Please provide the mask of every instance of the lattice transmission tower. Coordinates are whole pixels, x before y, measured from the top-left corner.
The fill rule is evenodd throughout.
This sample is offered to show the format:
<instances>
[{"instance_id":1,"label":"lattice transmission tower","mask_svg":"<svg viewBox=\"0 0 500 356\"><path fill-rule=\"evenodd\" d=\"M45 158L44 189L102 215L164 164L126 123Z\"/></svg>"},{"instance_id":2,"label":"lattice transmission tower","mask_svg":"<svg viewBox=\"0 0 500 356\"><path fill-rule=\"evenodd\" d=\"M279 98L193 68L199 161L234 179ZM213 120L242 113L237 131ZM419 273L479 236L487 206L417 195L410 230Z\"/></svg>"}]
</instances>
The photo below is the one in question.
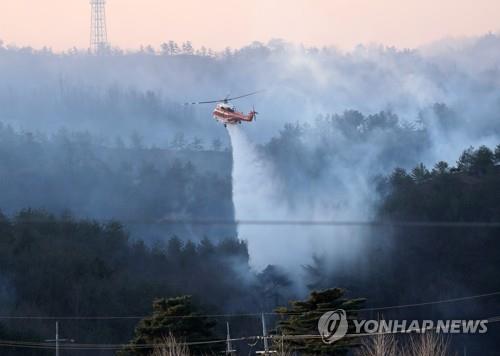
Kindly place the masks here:
<instances>
[{"instance_id":1,"label":"lattice transmission tower","mask_svg":"<svg viewBox=\"0 0 500 356\"><path fill-rule=\"evenodd\" d=\"M106 10L105 8L106 0L90 0L91 8L91 27L90 44L90 48L92 52L97 53L104 50L108 47L107 37L106 16Z\"/></svg>"}]
</instances>

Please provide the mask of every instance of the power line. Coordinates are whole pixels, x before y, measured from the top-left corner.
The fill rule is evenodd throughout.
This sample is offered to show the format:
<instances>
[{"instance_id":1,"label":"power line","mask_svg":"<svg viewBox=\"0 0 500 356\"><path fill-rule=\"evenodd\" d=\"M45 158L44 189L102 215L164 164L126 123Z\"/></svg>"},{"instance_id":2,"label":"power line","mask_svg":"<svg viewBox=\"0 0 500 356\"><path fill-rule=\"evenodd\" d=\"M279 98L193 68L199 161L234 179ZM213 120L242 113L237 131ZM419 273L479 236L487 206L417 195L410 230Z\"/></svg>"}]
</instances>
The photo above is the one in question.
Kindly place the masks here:
<instances>
[{"instance_id":1,"label":"power line","mask_svg":"<svg viewBox=\"0 0 500 356\"><path fill-rule=\"evenodd\" d=\"M167 220L163 219L155 222L159 224L179 224L202 225L273 225L278 226L282 225L325 226L358 226L381 227L500 227L500 222L471 222L449 221L398 221L394 222L373 220L374 221L358 221L318 220L232 220L217 220L213 219L207 220L202 219L178 220Z\"/></svg>"},{"instance_id":2,"label":"power line","mask_svg":"<svg viewBox=\"0 0 500 356\"><path fill-rule=\"evenodd\" d=\"M408 329L395 331L366 333L352 334L347 334L343 337L352 337L373 336L381 335L400 334L409 334L413 332L421 333L424 332L435 330L437 329L437 326L432 328L412 329L413 328ZM319 335L311 334L309 335L286 335L283 337L290 339L318 339L322 337ZM477 320L482 320L486 321L490 324L500 322L500 316L493 317L480 319ZM277 338L282 336L273 336Z\"/></svg>"},{"instance_id":3,"label":"power line","mask_svg":"<svg viewBox=\"0 0 500 356\"><path fill-rule=\"evenodd\" d=\"M128 346L132 346L137 349L149 349L159 347L169 346L163 343L137 345L123 344L81 344L65 344L60 346L60 350L116 350L124 348ZM290 340L297 339L318 339L322 336L313 334L307 335L290 335L250 336L229 339L232 342L239 341L260 340L276 338L277 339L286 339ZM53 350L54 346L48 345L41 343L22 341L12 341L0 340L0 347L30 348L37 349ZM349 337L372 336L398 333L399 334L407 334L417 330L408 330L410 329L393 332L355 334L348 334L344 337ZM178 344L188 346L201 345L205 345L228 342L228 339L217 339L205 341L180 343ZM500 316L496 316L494 317L486 318L480 320L486 320L489 324L500 322ZM435 328L430 329L420 330L421 331L429 331L435 329Z\"/></svg>"},{"instance_id":4,"label":"power line","mask_svg":"<svg viewBox=\"0 0 500 356\"><path fill-rule=\"evenodd\" d=\"M493 292L491 293L479 294L477 295L464 297L454 298L436 301L416 303L407 304L373 308L361 309L355 310L359 312L366 311L377 311L393 309L401 309L406 308L423 306L450 303L464 301L500 295L500 292Z\"/></svg>"},{"instance_id":5,"label":"power line","mask_svg":"<svg viewBox=\"0 0 500 356\"><path fill-rule=\"evenodd\" d=\"M273 226L337 226L382 227L430 227L453 228L500 228L500 222L496 221L476 221L395 221L373 220L274 220L263 220L243 219L239 220L221 219L170 219L148 220L114 219L109 220L89 219L84 218L80 221L69 221L74 223L86 222L103 224L120 223L134 225L231 225L229 226L242 225ZM26 221L22 217L14 219L13 223L49 223L54 221L50 220L26 218Z\"/></svg>"},{"instance_id":6,"label":"power line","mask_svg":"<svg viewBox=\"0 0 500 356\"><path fill-rule=\"evenodd\" d=\"M349 311L356 312L379 311L384 310L409 308L458 302L496 296L500 296L500 291L493 292L461 297L424 302L397 305L378 307L355 309L349 309ZM149 316L0 316L0 319L9 320L117 320L122 319L137 320L146 318ZM182 315L173 315L163 317L166 319L174 319L207 318L222 318L245 317L261 317L262 314L270 316L277 315L300 315L304 313L286 313L268 312L266 313L241 313L219 314L204 314Z\"/></svg>"},{"instance_id":7,"label":"power line","mask_svg":"<svg viewBox=\"0 0 500 356\"><path fill-rule=\"evenodd\" d=\"M75 343L71 344L60 344L60 350L102 350L106 349L113 350L124 348L132 345L128 344L104 344L82 343L80 344ZM56 349L56 346L38 342L19 341L7 340L0 340L0 347L4 346L9 347L18 347L42 349L49 349L51 350ZM188 346L203 345L219 343L226 343L229 339L221 339L219 340L213 340L179 343L179 344ZM154 344L149 344L133 345L134 348L141 349L148 349L167 345L163 343L156 343ZM229 341L237 341L252 340L258 338L258 336L249 336L251 337L230 338Z\"/></svg>"}]
</instances>

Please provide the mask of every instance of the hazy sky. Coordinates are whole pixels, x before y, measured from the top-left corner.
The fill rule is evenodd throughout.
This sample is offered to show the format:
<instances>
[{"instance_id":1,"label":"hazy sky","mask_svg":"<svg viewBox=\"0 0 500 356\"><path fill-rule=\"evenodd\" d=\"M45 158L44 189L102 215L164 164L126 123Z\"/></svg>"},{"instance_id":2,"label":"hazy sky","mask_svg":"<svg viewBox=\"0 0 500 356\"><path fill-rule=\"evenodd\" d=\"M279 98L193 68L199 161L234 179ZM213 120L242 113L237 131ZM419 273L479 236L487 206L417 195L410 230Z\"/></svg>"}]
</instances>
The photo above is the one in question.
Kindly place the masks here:
<instances>
[{"instance_id":1,"label":"hazy sky","mask_svg":"<svg viewBox=\"0 0 500 356\"><path fill-rule=\"evenodd\" d=\"M128 48L136 48L143 44L151 44L156 47L161 43L170 39L178 41L192 40L196 48L203 45L218 49L228 46L236 47L247 44L255 40L266 41L272 38L281 38L310 45L336 45L347 50L360 43L376 42L403 47L414 47L443 37L476 35L500 30L500 0L176 0L107 0L108 36L112 45ZM90 9L89 0L0 0L0 37L4 42L39 47L46 45L58 50L72 47L87 48L89 40Z\"/></svg>"}]
</instances>

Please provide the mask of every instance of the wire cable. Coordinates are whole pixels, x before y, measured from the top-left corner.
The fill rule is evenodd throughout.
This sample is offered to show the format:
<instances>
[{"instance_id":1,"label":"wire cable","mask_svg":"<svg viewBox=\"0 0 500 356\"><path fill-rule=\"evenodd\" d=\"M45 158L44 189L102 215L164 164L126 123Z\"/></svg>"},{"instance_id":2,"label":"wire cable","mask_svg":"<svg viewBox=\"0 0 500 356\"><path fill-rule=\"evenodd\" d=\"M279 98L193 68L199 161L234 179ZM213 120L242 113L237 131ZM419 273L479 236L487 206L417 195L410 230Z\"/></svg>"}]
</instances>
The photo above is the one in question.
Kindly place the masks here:
<instances>
[{"instance_id":1,"label":"wire cable","mask_svg":"<svg viewBox=\"0 0 500 356\"><path fill-rule=\"evenodd\" d=\"M356 309L349 309L349 311L356 312L378 311L385 310L410 308L424 306L459 302L495 296L500 296L500 291L493 292L461 297L424 302L387 306ZM0 316L0 319L9 320L107 320L124 319L137 320L146 318L150 316L58 316ZM265 312L263 313L242 313L220 314L204 314L182 315L173 315L163 317L166 319L179 319L202 318L222 318L245 317L261 317L262 314L268 316L285 315L283 316L294 315L300 315L304 313L287 313Z\"/></svg>"},{"instance_id":2,"label":"wire cable","mask_svg":"<svg viewBox=\"0 0 500 356\"><path fill-rule=\"evenodd\" d=\"M87 344L59 344L59 350L116 350L132 346L137 349L149 349L168 346L169 345L164 343L136 345L124 344ZM228 341L234 342L238 341L261 340L265 338L270 339L276 338L292 340L311 339L318 339L322 336L314 334L307 335L285 335L255 336L248 336L229 339L223 339L195 342L189 342L179 343L179 345L189 346L214 344L219 343L224 343ZM26 348L37 349L54 350L56 346L54 345L48 345L45 343L41 343L22 341L16 341L0 340L0 347L5 347ZM354 334L348 334L344 337L353 337L372 336L390 334L408 334L417 330L411 329L407 329L393 332L370 333ZM494 316L496 317L485 318L480 320L486 320L489 324L500 322L500 316ZM430 331L436 329L436 327L418 330L420 332Z\"/></svg>"},{"instance_id":3,"label":"wire cable","mask_svg":"<svg viewBox=\"0 0 500 356\"><path fill-rule=\"evenodd\" d=\"M112 223L120 223L132 225L175 225L179 224L184 225L230 225L228 226L241 225L272 226L343 226L347 227L351 226L368 227L429 227L452 228L500 228L500 222L496 221L398 221L372 220L359 221L353 220L299 220L265 220L243 219L239 220L206 218L208 219L170 219L148 220L133 220L127 219L105 220L89 219L84 221L92 223L99 223L104 225ZM25 219L21 218L12 220L14 224L21 223L45 223L52 221L40 219Z\"/></svg>"}]
</instances>

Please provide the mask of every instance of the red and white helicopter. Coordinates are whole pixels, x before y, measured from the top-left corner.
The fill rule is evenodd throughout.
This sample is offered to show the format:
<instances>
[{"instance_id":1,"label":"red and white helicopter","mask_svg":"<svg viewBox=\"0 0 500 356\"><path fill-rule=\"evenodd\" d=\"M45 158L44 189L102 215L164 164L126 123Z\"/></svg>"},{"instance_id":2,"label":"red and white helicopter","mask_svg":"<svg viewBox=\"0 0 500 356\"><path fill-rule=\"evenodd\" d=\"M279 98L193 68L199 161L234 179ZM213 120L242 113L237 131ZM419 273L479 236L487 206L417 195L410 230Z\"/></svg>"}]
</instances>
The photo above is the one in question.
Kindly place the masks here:
<instances>
[{"instance_id":1,"label":"red and white helicopter","mask_svg":"<svg viewBox=\"0 0 500 356\"><path fill-rule=\"evenodd\" d=\"M255 121L257 116L258 112L254 109L247 114L237 111L234 106L230 104L230 102L239 99L253 95L258 94L264 90L261 90L231 98L227 97L223 99L207 101L198 102L186 103L187 105L192 104L192 105L217 103L217 104L213 112L213 118L222 123L226 128L227 125L240 124L244 121L247 122Z\"/></svg>"}]
</instances>

